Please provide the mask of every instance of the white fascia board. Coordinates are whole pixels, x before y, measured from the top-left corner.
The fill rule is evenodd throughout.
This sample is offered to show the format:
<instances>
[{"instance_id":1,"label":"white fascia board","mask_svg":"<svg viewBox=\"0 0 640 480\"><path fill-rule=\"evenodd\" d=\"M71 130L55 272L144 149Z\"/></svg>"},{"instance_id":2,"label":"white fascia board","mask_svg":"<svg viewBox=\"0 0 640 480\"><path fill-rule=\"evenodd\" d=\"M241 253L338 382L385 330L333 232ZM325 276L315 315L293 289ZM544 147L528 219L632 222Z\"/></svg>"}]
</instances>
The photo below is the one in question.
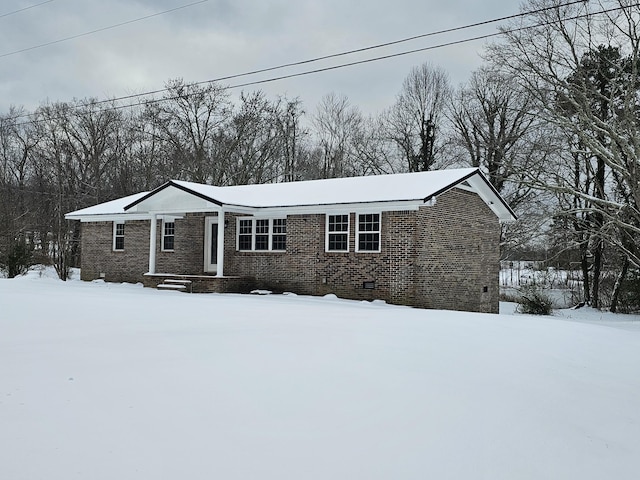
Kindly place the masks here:
<instances>
[{"instance_id":1,"label":"white fascia board","mask_svg":"<svg viewBox=\"0 0 640 480\"><path fill-rule=\"evenodd\" d=\"M424 206L424 202L420 200L410 201L386 202L354 203L348 204L314 205L278 207L263 207L253 209L250 213L257 217L271 217L287 215L318 214L344 214L353 212L366 213L370 212L375 213L391 211L413 211L418 210L420 206ZM226 210L230 212L235 211L232 207L227 207Z\"/></svg>"},{"instance_id":2,"label":"white fascia board","mask_svg":"<svg viewBox=\"0 0 640 480\"><path fill-rule=\"evenodd\" d=\"M106 214L84 215L65 215L65 219L70 220L79 220L83 223L90 222L109 222L114 221L119 222L137 220L149 220L152 216L147 213L142 213L138 214Z\"/></svg>"},{"instance_id":3,"label":"white fascia board","mask_svg":"<svg viewBox=\"0 0 640 480\"><path fill-rule=\"evenodd\" d=\"M77 216L66 216L67 219L85 222L114 221L141 220L149 220L152 215L171 217L180 217L187 213L203 213L224 211L230 213L244 214L256 217L274 217L290 215L315 214L342 214L354 212L365 213L375 213L393 211L415 211L425 204L422 199L407 201L358 203L322 205L312 205L269 207L252 207L227 204L222 206L214 205L186 210L183 208L179 209L166 209L135 213L85 215Z\"/></svg>"},{"instance_id":4,"label":"white fascia board","mask_svg":"<svg viewBox=\"0 0 640 480\"><path fill-rule=\"evenodd\" d=\"M256 207L243 206L230 204L224 204L221 206L215 205L215 208L205 209L189 210L189 213L217 212L223 211L227 213L244 213L252 215L259 209Z\"/></svg>"},{"instance_id":5,"label":"white fascia board","mask_svg":"<svg viewBox=\"0 0 640 480\"><path fill-rule=\"evenodd\" d=\"M183 215L186 213L206 213L217 212L219 213L223 211L228 212L253 214L258 210L256 207L252 207L229 205L225 205L221 206L213 204L209 204L211 205L196 208L164 209L154 210L150 210L148 214L155 214L159 216Z\"/></svg>"},{"instance_id":6,"label":"white fascia board","mask_svg":"<svg viewBox=\"0 0 640 480\"><path fill-rule=\"evenodd\" d=\"M501 223L504 222L511 222L516 220L515 214L512 211L498 194L478 176L472 176L467 181L473 190L489 207L496 215Z\"/></svg>"}]
</instances>

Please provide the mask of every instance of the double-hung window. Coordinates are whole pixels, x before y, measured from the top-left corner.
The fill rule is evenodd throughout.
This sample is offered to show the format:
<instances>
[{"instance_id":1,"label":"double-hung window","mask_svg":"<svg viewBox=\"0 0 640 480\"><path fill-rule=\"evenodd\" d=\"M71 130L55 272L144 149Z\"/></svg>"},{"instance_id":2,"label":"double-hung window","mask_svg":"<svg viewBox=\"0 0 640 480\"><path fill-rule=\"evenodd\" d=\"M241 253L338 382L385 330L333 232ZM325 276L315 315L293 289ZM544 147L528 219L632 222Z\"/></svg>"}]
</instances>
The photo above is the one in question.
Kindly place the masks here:
<instances>
[{"instance_id":1,"label":"double-hung window","mask_svg":"<svg viewBox=\"0 0 640 480\"><path fill-rule=\"evenodd\" d=\"M348 252L349 248L349 214L341 214L337 215L327 215L326 236L326 251L331 252Z\"/></svg>"},{"instance_id":2,"label":"double-hung window","mask_svg":"<svg viewBox=\"0 0 640 480\"><path fill-rule=\"evenodd\" d=\"M113 241L113 251L124 251L125 227L125 222L114 222Z\"/></svg>"},{"instance_id":3,"label":"double-hung window","mask_svg":"<svg viewBox=\"0 0 640 480\"><path fill-rule=\"evenodd\" d=\"M254 250L269 250L269 219L255 219L255 243Z\"/></svg>"},{"instance_id":4,"label":"double-hung window","mask_svg":"<svg viewBox=\"0 0 640 480\"><path fill-rule=\"evenodd\" d=\"M366 214L358 214L356 238L357 236L356 249L357 252L380 252L380 240L381 230L380 213L368 213Z\"/></svg>"},{"instance_id":5,"label":"double-hung window","mask_svg":"<svg viewBox=\"0 0 640 480\"><path fill-rule=\"evenodd\" d=\"M286 251L286 218L238 218L237 225L237 250L242 251Z\"/></svg>"},{"instance_id":6,"label":"double-hung window","mask_svg":"<svg viewBox=\"0 0 640 480\"><path fill-rule=\"evenodd\" d=\"M174 251L175 229L175 222L163 220L162 239L162 251Z\"/></svg>"},{"instance_id":7,"label":"double-hung window","mask_svg":"<svg viewBox=\"0 0 640 480\"><path fill-rule=\"evenodd\" d=\"M237 250L252 250L253 244L253 219L238 219L238 243Z\"/></svg>"},{"instance_id":8,"label":"double-hung window","mask_svg":"<svg viewBox=\"0 0 640 480\"><path fill-rule=\"evenodd\" d=\"M272 250L277 251L286 251L286 218L282 218L278 219L272 219Z\"/></svg>"}]
</instances>

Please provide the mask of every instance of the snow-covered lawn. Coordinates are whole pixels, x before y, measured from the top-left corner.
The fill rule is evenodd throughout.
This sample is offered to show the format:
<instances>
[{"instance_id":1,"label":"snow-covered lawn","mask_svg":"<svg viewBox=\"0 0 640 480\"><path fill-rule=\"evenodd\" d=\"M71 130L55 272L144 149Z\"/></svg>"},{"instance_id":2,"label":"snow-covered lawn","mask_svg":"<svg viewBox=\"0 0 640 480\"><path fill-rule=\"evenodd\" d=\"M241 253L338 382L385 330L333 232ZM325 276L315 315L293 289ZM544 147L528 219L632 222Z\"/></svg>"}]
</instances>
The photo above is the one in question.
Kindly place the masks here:
<instances>
[{"instance_id":1,"label":"snow-covered lawn","mask_svg":"<svg viewBox=\"0 0 640 480\"><path fill-rule=\"evenodd\" d=\"M608 317L593 311L562 312L572 318L476 314L412 309L390 305L288 295L193 295L144 289L140 286L58 281L34 275L0 282L0 478L9 480L320 479L638 479L640 468L640 319L628 316Z\"/></svg>"}]
</instances>

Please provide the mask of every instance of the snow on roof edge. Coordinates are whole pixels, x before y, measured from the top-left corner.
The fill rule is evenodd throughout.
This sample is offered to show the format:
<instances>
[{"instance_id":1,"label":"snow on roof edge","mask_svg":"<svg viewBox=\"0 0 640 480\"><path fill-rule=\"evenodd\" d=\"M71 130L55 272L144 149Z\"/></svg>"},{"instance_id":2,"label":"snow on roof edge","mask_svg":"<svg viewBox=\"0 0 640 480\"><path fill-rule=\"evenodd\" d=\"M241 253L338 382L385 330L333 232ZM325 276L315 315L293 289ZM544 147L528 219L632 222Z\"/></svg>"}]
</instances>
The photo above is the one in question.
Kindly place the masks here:
<instances>
[{"instance_id":1,"label":"snow on roof edge","mask_svg":"<svg viewBox=\"0 0 640 480\"><path fill-rule=\"evenodd\" d=\"M477 175L486 189L483 196L489 195L495 197L504 209L501 215L495 208L491 208L503 221L509 216L515 220L515 215L503 198L494 190L478 168L463 168L435 171L311 180L305 181L220 187L179 180L171 180L150 191L143 192L68 213L66 219L81 219L89 216L110 215L127 215L129 209L154 197L158 193L171 186L216 204L260 209L265 208L319 207L323 206L416 201L425 201L444 192Z\"/></svg>"}]
</instances>

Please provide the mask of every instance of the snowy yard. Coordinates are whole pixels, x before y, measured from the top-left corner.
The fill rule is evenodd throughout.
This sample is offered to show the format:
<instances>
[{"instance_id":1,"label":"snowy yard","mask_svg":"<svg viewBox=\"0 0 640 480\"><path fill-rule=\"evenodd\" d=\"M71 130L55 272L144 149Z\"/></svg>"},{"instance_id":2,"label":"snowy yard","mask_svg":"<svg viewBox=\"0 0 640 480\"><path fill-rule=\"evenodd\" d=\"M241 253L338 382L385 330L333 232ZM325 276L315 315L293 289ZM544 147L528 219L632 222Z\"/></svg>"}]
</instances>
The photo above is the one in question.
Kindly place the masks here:
<instances>
[{"instance_id":1,"label":"snowy yard","mask_svg":"<svg viewBox=\"0 0 640 480\"><path fill-rule=\"evenodd\" d=\"M477 314L423 310L372 303L289 295L193 295L144 289L139 286L72 281L65 283L33 274L13 280L0 279L0 478L9 480L320 479L637 479L640 468L640 317L603 314L587 310L565 311L555 317Z\"/></svg>"}]
</instances>

